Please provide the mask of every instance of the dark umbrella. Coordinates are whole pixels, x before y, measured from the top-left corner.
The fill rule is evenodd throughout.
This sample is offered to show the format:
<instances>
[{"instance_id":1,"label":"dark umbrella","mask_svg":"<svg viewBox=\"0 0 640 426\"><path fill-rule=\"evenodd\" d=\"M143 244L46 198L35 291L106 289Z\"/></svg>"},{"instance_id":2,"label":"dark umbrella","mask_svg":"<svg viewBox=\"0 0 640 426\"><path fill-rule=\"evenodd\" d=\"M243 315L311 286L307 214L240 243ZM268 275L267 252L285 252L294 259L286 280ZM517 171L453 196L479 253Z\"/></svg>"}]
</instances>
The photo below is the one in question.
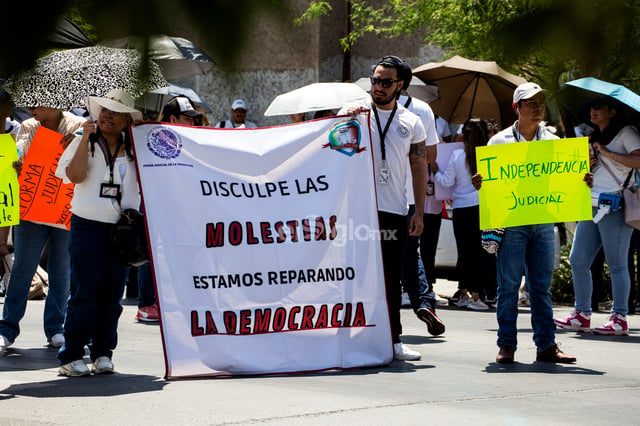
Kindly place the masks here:
<instances>
[{"instance_id":1,"label":"dark umbrella","mask_svg":"<svg viewBox=\"0 0 640 426\"><path fill-rule=\"evenodd\" d=\"M526 82L523 78L506 72L493 61L474 61L459 56L455 56L445 61L428 63L413 69L413 74L427 83L434 83L438 86L440 98L430 103L435 113L451 123L463 123L471 117L485 118L492 118L498 121L501 127L511 124L517 117L512 107L513 92L517 86Z\"/></svg>"},{"instance_id":2,"label":"dark umbrella","mask_svg":"<svg viewBox=\"0 0 640 426\"><path fill-rule=\"evenodd\" d=\"M88 47L93 45L85 33L68 18L62 15L58 20L53 32L49 38L49 42L53 48L67 48Z\"/></svg>"},{"instance_id":3,"label":"dark umbrella","mask_svg":"<svg viewBox=\"0 0 640 426\"><path fill-rule=\"evenodd\" d=\"M587 101L603 96L609 97L612 102L608 103L615 105L618 115L623 117L625 121L636 126L640 130L640 96L632 91L621 85L610 83L591 77L587 77L565 83L557 92L557 98L560 104L566 108L576 120L593 126L590 121L590 107Z\"/></svg>"},{"instance_id":4,"label":"dark umbrella","mask_svg":"<svg viewBox=\"0 0 640 426\"><path fill-rule=\"evenodd\" d=\"M171 80L196 75L205 74L212 68L215 63L204 51L189 40L183 38L164 35L156 35L148 37L148 49L149 57L159 64L164 76L167 80ZM144 53L146 39L132 36L115 39L102 40L98 44L113 47L135 49Z\"/></svg>"},{"instance_id":5,"label":"dark umbrella","mask_svg":"<svg viewBox=\"0 0 640 426\"><path fill-rule=\"evenodd\" d=\"M85 97L90 96L104 96L113 89L121 89L135 98L150 90L168 85L157 65L149 60L146 64L140 53L134 50L110 48L101 46L90 47L57 51L39 59L33 69L14 76L7 80L4 85L5 90L11 94L13 102L19 107L42 106L67 110L85 105Z\"/></svg>"}]
</instances>

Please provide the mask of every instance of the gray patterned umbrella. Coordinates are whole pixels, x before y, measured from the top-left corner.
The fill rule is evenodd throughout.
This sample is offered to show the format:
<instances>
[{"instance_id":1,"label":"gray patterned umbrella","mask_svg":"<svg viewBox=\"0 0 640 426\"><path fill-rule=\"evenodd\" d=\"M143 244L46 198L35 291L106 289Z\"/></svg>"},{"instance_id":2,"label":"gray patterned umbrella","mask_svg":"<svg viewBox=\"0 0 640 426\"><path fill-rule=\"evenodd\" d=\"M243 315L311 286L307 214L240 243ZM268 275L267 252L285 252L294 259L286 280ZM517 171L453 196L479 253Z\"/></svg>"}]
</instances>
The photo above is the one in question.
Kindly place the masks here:
<instances>
[{"instance_id":1,"label":"gray patterned umbrella","mask_svg":"<svg viewBox=\"0 0 640 426\"><path fill-rule=\"evenodd\" d=\"M213 68L214 62L204 51L189 40L183 38L164 35L154 35L147 39L133 36L114 39L100 40L99 45L122 48L136 49L141 52L145 52L145 44L148 43L147 47L149 57L155 61L160 67L166 79L171 80L196 75L203 75Z\"/></svg>"},{"instance_id":2,"label":"gray patterned umbrella","mask_svg":"<svg viewBox=\"0 0 640 426\"><path fill-rule=\"evenodd\" d=\"M6 81L3 86L11 95L16 107L25 107L42 106L66 110L83 106L87 96L105 96L111 89L121 89L135 98L150 90L168 85L157 64L152 61L145 63L141 54L135 50L112 48L101 46L90 47L58 51L38 59L33 69L13 76Z\"/></svg>"}]
</instances>

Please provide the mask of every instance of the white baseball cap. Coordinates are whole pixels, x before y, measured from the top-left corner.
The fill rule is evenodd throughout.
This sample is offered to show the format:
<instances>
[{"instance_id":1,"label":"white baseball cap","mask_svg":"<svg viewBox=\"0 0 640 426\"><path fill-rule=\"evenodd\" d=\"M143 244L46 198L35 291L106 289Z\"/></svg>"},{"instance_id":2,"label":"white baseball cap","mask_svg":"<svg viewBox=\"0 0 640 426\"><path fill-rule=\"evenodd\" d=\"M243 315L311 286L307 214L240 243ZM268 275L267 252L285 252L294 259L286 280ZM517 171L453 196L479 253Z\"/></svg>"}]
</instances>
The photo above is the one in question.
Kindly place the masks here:
<instances>
[{"instance_id":1,"label":"white baseball cap","mask_svg":"<svg viewBox=\"0 0 640 426\"><path fill-rule=\"evenodd\" d=\"M524 83L520 85L515 89L513 97L513 103L514 105L521 101L525 99L529 99L533 97L539 93L545 93L548 91L542 88L538 84L527 82L529 83Z\"/></svg>"},{"instance_id":2,"label":"white baseball cap","mask_svg":"<svg viewBox=\"0 0 640 426\"><path fill-rule=\"evenodd\" d=\"M241 109L247 110L247 107L245 101L242 99L237 99L233 101L231 108L232 110Z\"/></svg>"}]
</instances>

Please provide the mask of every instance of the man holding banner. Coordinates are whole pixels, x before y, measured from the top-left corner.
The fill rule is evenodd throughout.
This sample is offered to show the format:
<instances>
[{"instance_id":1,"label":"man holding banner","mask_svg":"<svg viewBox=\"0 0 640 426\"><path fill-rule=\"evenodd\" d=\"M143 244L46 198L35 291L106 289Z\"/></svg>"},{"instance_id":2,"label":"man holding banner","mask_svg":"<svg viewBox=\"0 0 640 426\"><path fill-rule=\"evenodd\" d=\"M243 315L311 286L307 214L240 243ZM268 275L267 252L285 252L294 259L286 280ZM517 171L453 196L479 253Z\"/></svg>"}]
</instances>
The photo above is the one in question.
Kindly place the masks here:
<instances>
[{"instance_id":1,"label":"man holding banner","mask_svg":"<svg viewBox=\"0 0 640 426\"><path fill-rule=\"evenodd\" d=\"M534 333L533 338L537 348L536 361L563 363L574 363L576 358L563 353L555 342L555 332L556 328L553 318L550 286L554 267L554 255L555 247L553 222L543 224L512 226L506 228L497 257L498 295L497 311L499 352L495 360L499 363L513 363L517 342L518 296L523 274L526 272L528 278L531 304L531 321ZM528 141L559 139L544 125L545 105L544 90L534 83L524 83L515 89L513 97L513 107L519 119L511 126L496 134L489 140L488 145L507 144ZM472 179L476 190L480 188L482 177L477 173Z\"/></svg>"},{"instance_id":2,"label":"man holding banner","mask_svg":"<svg viewBox=\"0 0 640 426\"><path fill-rule=\"evenodd\" d=\"M427 177L426 172L426 159L425 130L420 118L398 103L396 98L402 89L404 72L403 61L394 56L385 56L376 63L371 80L371 133L377 194L379 223L387 302L389 311L395 359L404 360L420 360L421 354L403 345L400 339L402 329L400 320L401 298L401 287L400 278L407 235L418 236L423 232L423 219ZM408 232L406 216L408 209L405 185L407 173L407 157L411 172L416 211L410 220ZM348 108L348 113L358 113L361 108Z\"/></svg>"},{"instance_id":3,"label":"man holding banner","mask_svg":"<svg viewBox=\"0 0 640 426\"><path fill-rule=\"evenodd\" d=\"M44 330L48 343L55 348L64 345L63 326L70 284L69 233L66 226L26 220L22 220L20 224L13 228L14 252L14 262L5 298L2 319L0 323L0 353L13 343L20 331L19 322L24 316L30 284L35 273L44 247L48 239L50 246L47 269L49 276L49 290L44 307ZM38 129L42 127L64 135L73 135L81 126L85 119L57 109L45 107L28 108L34 117L24 121L16 138L20 159L15 166L16 170L20 175L22 164ZM60 136L62 145L68 139ZM21 185L21 193L25 192L24 185ZM0 246L7 243L0 240Z\"/></svg>"}]
</instances>

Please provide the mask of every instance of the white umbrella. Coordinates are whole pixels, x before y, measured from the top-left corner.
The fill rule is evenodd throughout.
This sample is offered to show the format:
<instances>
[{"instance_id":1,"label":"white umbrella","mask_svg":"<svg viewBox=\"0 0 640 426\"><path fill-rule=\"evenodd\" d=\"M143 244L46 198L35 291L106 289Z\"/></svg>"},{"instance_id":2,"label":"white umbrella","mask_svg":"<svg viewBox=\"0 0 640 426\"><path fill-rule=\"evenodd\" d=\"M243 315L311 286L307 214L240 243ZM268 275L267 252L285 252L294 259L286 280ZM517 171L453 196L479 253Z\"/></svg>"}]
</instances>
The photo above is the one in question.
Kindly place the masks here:
<instances>
[{"instance_id":1,"label":"white umbrella","mask_svg":"<svg viewBox=\"0 0 640 426\"><path fill-rule=\"evenodd\" d=\"M141 97L136 100L135 106L145 111L149 110L152 111L159 112L168 101L177 96L183 96L188 98L195 104L199 106L207 113L211 113L212 111L205 101L192 89L169 83L169 86L155 89L147 92Z\"/></svg>"},{"instance_id":2,"label":"white umbrella","mask_svg":"<svg viewBox=\"0 0 640 426\"><path fill-rule=\"evenodd\" d=\"M438 99L439 95L438 87L435 85L427 84L418 78L414 76L411 81L407 93L412 97L423 101L429 103ZM370 87L371 85L369 77L363 77L354 82L365 91L370 91Z\"/></svg>"},{"instance_id":3,"label":"white umbrella","mask_svg":"<svg viewBox=\"0 0 640 426\"><path fill-rule=\"evenodd\" d=\"M369 99L369 94L353 83L323 82L325 83L314 83L286 93L277 96L271 103L263 115L268 116L287 115L292 114L341 108L346 104L360 102Z\"/></svg>"}]
</instances>

